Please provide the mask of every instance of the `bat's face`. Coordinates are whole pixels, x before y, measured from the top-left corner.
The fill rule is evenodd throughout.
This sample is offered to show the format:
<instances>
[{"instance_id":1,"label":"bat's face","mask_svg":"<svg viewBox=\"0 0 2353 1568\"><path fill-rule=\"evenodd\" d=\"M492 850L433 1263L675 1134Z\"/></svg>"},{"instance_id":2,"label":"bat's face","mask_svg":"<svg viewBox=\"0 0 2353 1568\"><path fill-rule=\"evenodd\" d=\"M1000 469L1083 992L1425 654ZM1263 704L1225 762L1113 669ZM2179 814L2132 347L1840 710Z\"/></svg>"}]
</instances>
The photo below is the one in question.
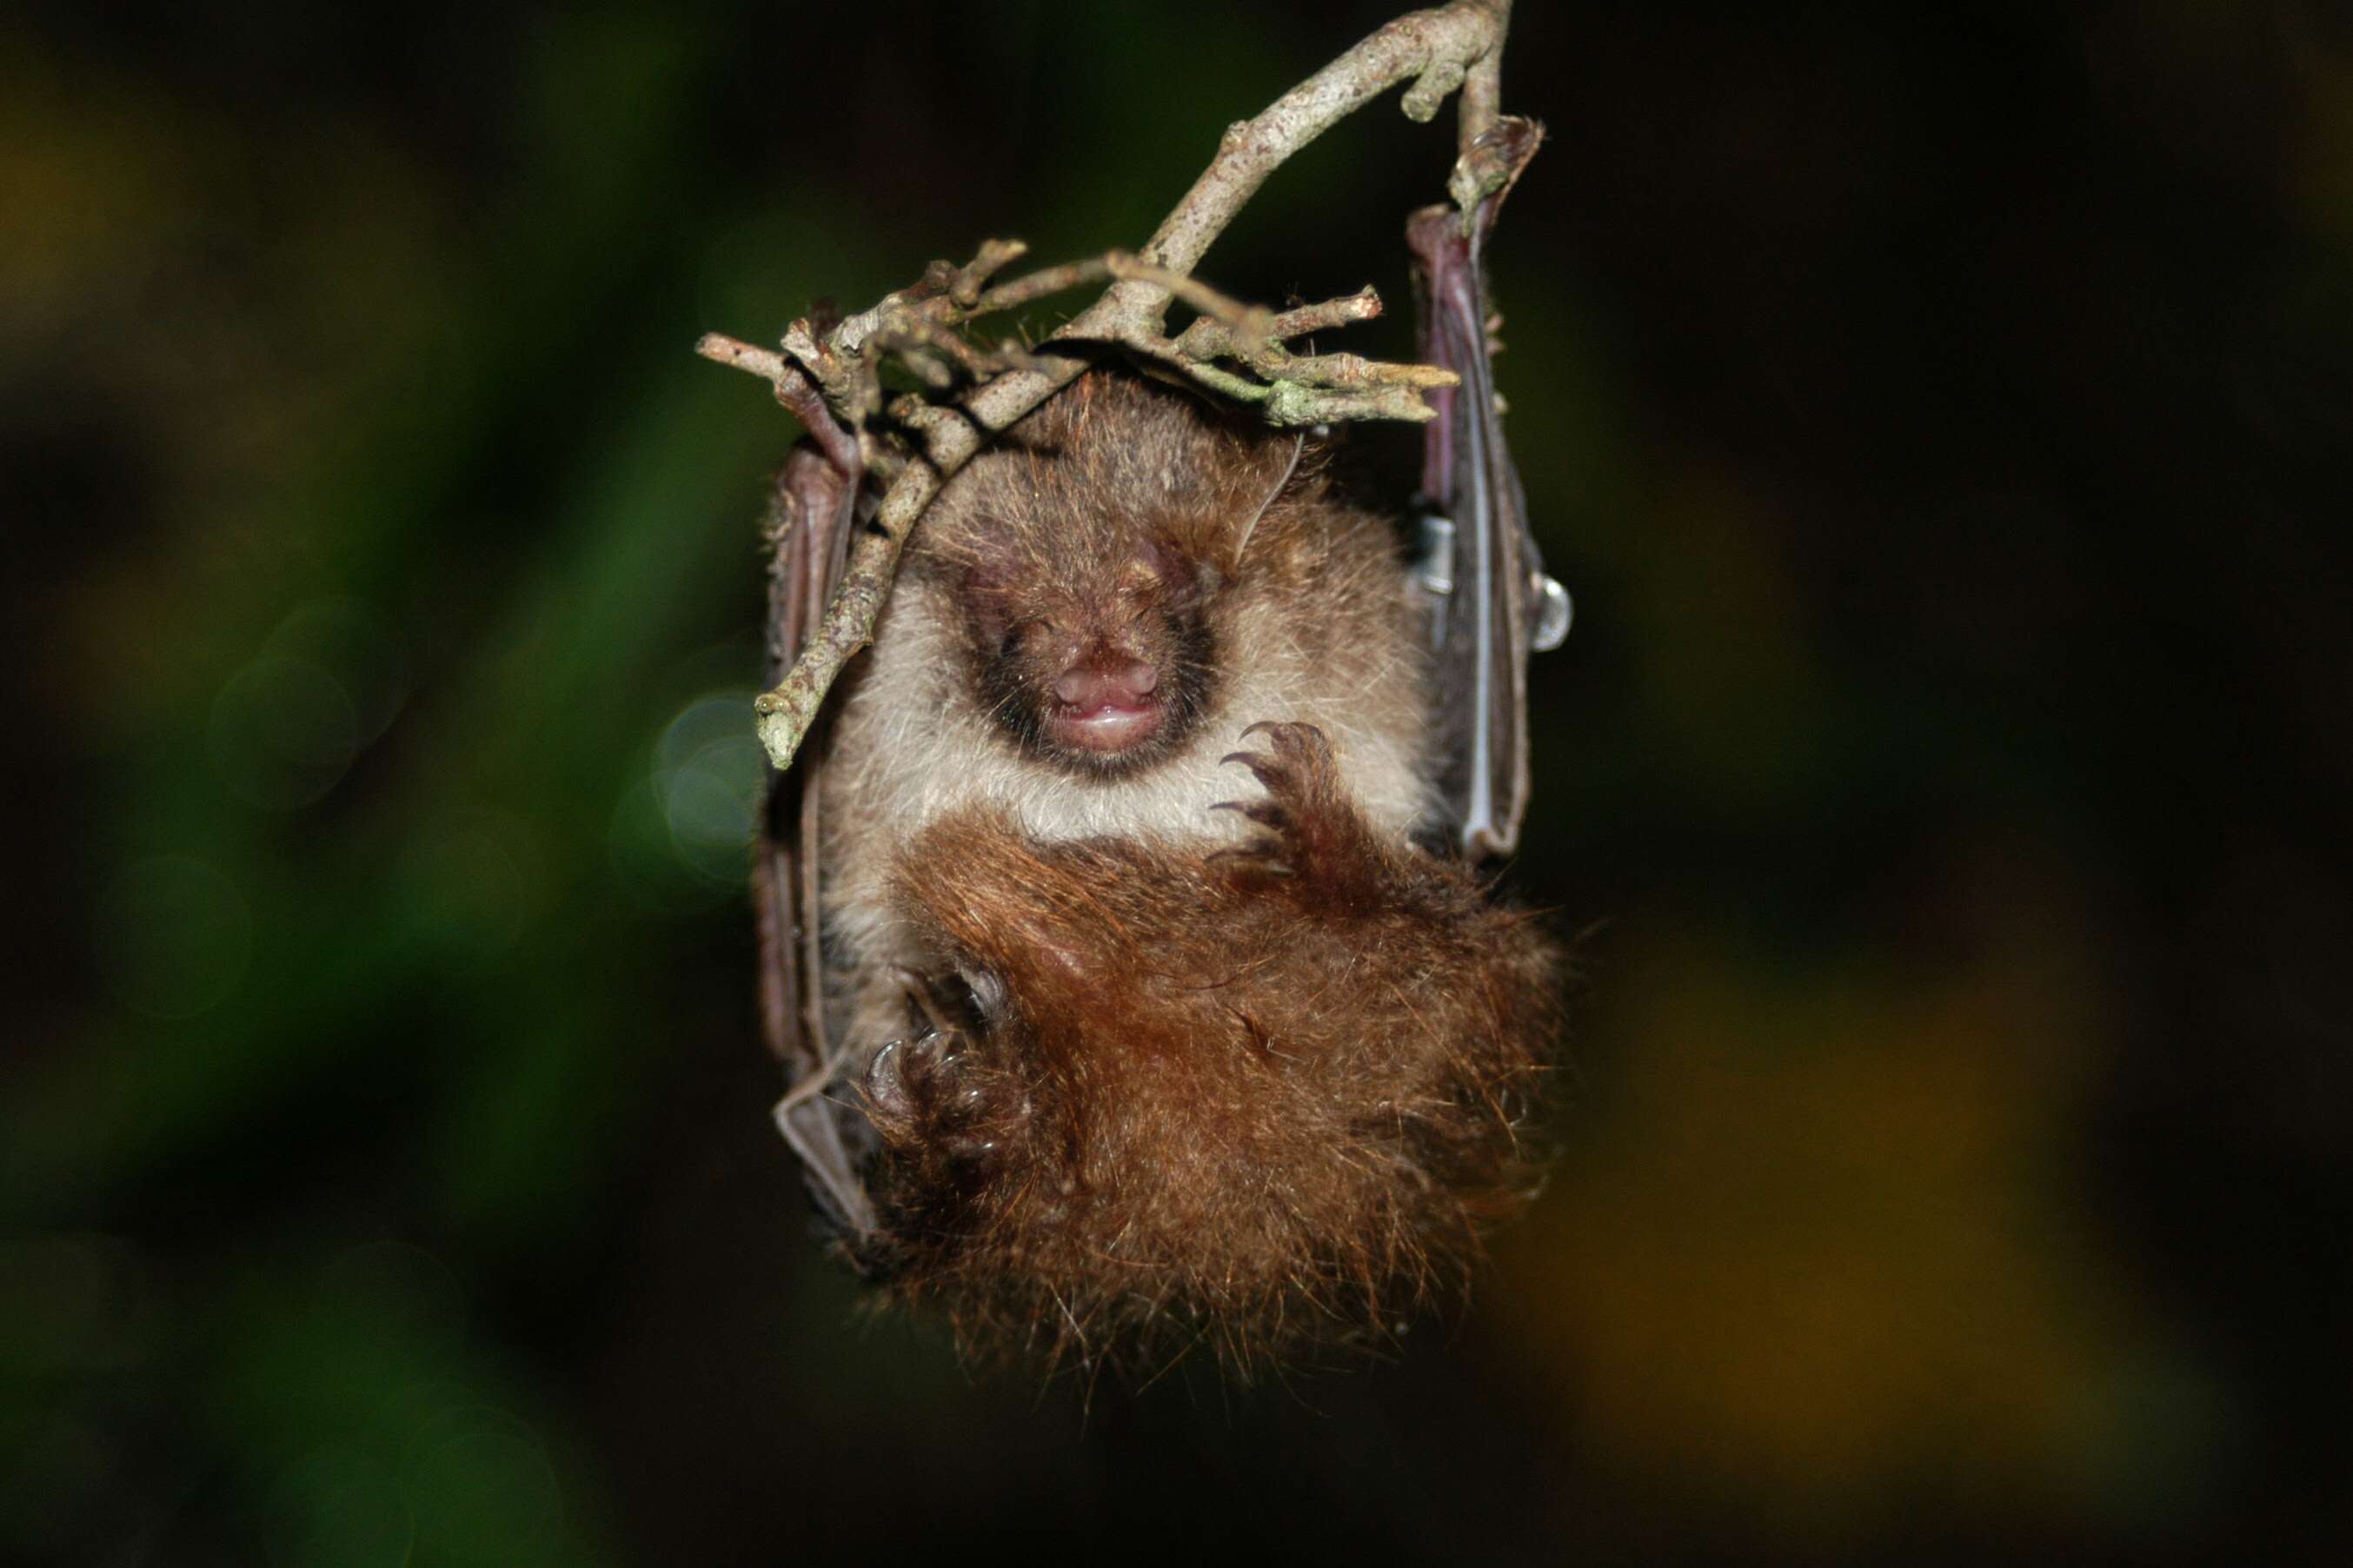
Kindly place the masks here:
<instances>
[{"instance_id":1,"label":"bat's face","mask_svg":"<svg viewBox=\"0 0 2353 1568\"><path fill-rule=\"evenodd\" d=\"M961 592L977 697L994 723L1027 753L1085 776L1134 772L1174 750L1196 726L1207 702L1213 676L1213 642L1206 614L1215 575L1164 540L1139 536L1125 550L1069 563L1052 574L974 567L965 574Z\"/></svg>"}]
</instances>

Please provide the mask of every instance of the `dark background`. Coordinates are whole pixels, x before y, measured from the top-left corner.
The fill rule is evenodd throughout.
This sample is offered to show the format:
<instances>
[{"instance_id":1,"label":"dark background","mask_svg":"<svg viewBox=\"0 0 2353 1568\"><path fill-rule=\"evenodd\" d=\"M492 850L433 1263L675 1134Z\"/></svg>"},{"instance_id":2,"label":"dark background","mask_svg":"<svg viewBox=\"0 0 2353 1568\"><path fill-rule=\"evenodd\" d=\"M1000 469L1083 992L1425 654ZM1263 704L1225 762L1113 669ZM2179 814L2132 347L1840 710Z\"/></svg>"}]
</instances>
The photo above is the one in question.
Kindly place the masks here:
<instances>
[{"instance_id":1,"label":"dark background","mask_svg":"<svg viewBox=\"0 0 2353 1568\"><path fill-rule=\"evenodd\" d=\"M1204 1368L1141 1394L965 1373L928 1328L868 1318L809 1238L754 1026L742 870L761 588L752 516L793 427L754 383L690 356L704 329L768 338L819 295L856 307L990 233L1022 234L1047 260L1141 240L1219 133L1382 18L1377 5L635 5L531 12L427 4L30 9L0 33L0 437L6 445L6 1101L0 1142L0 1559L89 1564L823 1562L997 1548L1485 1562L2336 1562L2348 1532L2353 718L2353 20L2318 2L1846 7L1525 5L1506 64L1507 102L1553 129L1498 241L1513 427L1547 552L1580 609L1570 644L1537 666L1539 799L1517 881L1584 942L1557 1173L1463 1314L1374 1371L1234 1388ZM1355 346L1405 348L1401 216L1439 193L1451 140L1381 105L1287 168L1203 268L1243 295L1324 297L1374 280L1400 310Z\"/></svg>"}]
</instances>

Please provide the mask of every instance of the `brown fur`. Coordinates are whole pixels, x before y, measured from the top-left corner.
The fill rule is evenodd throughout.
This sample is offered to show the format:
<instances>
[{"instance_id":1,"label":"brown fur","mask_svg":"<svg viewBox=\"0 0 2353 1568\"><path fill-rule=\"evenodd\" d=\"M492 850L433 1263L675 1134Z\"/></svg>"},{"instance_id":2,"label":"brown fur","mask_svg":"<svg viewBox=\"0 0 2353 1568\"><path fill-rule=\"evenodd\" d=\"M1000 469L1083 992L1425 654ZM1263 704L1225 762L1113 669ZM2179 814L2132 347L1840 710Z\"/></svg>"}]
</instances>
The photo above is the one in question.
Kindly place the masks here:
<instances>
[{"instance_id":1,"label":"brown fur","mask_svg":"<svg viewBox=\"0 0 2353 1568\"><path fill-rule=\"evenodd\" d=\"M953 479L919 523L871 653L851 667L823 758L828 1033L870 1050L907 1027L899 970L924 967L927 956L892 891L893 868L928 824L975 812L997 814L1041 843L1107 837L1176 850L1234 844L1237 823L1208 809L1232 791L1219 760L1258 720L1309 721L1329 737L1356 799L1378 835L1399 841L1429 810L1427 691L1396 541L1388 521L1351 503L1330 481L1315 446L1129 374L1097 371L1039 408ZM1039 623L1155 662L1172 690L1169 719L1149 747L1107 762L1040 744L1036 716L1049 664L1021 633Z\"/></svg>"},{"instance_id":2,"label":"brown fur","mask_svg":"<svg viewBox=\"0 0 2353 1568\"><path fill-rule=\"evenodd\" d=\"M1395 845L1356 809L1325 740L1308 726L1265 725L1246 760L1266 794L1238 809L1264 828L1242 849L1179 851L1128 840L1042 843L997 813L971 813L932 825L897 862L895 897L928 947L962 968L977 1003L925 1001L934 1026L877 1057L865 1086L882 1146L876 1191L887 1237L874 1258L902 1299L943 1304L967 1343L1136 1363L1208 1341L1231 1365L1335 1343L1381 1343L1472 1255L1482 1225L1517 1207L1533 1185L1521 1132L1554 1037L1553 946L1525 917L1493 906L1467 871Z\"/></svg>"},{"instance_id":3,"label":"brown fur","mask_svg":"<svg viewBox=\"0 0 2353 1568\"><path fill-rule=\"evenodd\" d=\"M1343 1342L1380 1342L1469 1258L1481 1222L1514 1206L1531 1182L1518 1131L1552 1037L1551 948L1523 918L1493 909L1467 873L1411 850L1407 837L1430 813L1430 699L1393 529L1334 486L1315 447L1129 375L1096 372L1029 416L951 481L919 525L871 654L852 667L823 757L827 1026L867 1089L876 1138L867 1173L882 1223L860 1260L902 1300L942 1304L971 1345L1137 1362L1207 1339L1233 1363ZM1054 729L1056 679L1073 668L1124 692L1137 664L1154 670L1160 721L1145 742L1104 755L1070 745ZM1267 792L1248 813L1220 811L1249 782L1223 762L1261 721L1283 721L1256 754Z\"/></svg>"}]
</instances>

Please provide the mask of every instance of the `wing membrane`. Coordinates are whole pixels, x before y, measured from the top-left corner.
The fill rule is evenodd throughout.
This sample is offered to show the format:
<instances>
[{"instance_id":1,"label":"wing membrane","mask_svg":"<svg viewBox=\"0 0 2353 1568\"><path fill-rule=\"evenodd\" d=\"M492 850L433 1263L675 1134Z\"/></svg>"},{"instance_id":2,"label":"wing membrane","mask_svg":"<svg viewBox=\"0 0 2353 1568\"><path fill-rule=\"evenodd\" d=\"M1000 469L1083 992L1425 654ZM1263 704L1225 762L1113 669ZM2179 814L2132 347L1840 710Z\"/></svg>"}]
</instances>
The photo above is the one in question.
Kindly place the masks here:
<instances>
[{"instance_id":1,"label":"wing membrane","mask_svg":"<svg viewBox=\"0 0 2353 1568\"><path fill-rule=\"evenodd\" d=\"M1423 481L1426 555L1419 578L1430 620L1440 765L1438 783L1461 852L1473 860L1514 850L1529 794L1525 668L1532 648L1565 631L1566 598L1546 574L1526 520L1525 496L1506 443L1493 383L1482 252L1502 205L1543 137L1534 121L1506 116L1465 157L1494 170L1502 184L1476 204L1468 223L1452 205L1416 212L1407 226L1419 305L1419 348L1422 360L1457 372L1461 384L1429 395L1439 416L1426 426Z\"/></svg>"}]
</instances>

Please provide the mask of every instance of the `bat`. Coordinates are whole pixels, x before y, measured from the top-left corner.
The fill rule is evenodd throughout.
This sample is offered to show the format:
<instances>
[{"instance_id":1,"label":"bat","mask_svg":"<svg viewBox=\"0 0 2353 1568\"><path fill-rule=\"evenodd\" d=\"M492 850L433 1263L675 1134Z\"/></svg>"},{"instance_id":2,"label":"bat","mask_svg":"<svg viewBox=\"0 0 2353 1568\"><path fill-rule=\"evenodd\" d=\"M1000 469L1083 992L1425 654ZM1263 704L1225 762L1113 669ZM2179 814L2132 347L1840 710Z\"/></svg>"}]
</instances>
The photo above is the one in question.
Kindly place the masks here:
<instances>
[{"instance_id":1,"label":"bat","mask_svg":"<svg viewBox=\"0 0 2353 1568\"><path fill-rule=\"evenodd\" d=\"M1431 811L1424 749L1428 694L1392 526L1336 492L1311 443L1121 371L1092 373L1008 431L948 483L915 531L870 652L854 666L791 773L773 777L754 864L769 1040L795 1082L777 1117L809 1176L814 1199L859 1257L872 1215L857 1166L872 1147L871 1129L839 1091L866 1056L914 1022L902 976L934 963L891 891L897 856L924 824L962 806L999 809L1042 839L1119 835L1219 847L1236 841L1237 824L1211 811L1231 791L1225 756L1250 721L1271 716L1317 723L1335 739L1361 806L1387 831L1402 837ZM772 501L771 663L787 662L818 614L862 494L852 446L837 440L830 454L806 444L788 459Z\"/></svg>"},{"instance_id":2,"label":"bat","mask_svg":"<svg viewBox=\"0 0 2353 1568\"><path fill-rule=\"evenodd\" d=\"M1466 226L1447 208L1413 220L1426 354L1461 374L1425 445L1423 559L1403 572L1389 523L1333 483L1321 440L1272 432L1116 369L1094 371L1018 424L948 484L918 526L876 637L794 773L773 781L756 865L767 1031L794 1083L777 1118L846 1256L902 1300L939 1302L971 1341L1118 1358L1206 1339L1241 1365L1260 1351L1377 1341L1469 1255L1479 1228L1527 1190L1520 1132L1554 1034L1551 943L1473 882L1469 862L1510 849L1526 803L1525 659L1565 630L1567 598L1540 569L1493 391L1480 247L1537 133L1507 121L1492 148L1505 174ZM777 484L771 658L786 662L822 605L863 491L854 461L799 449ZM1233 799L1237 763L1265 785L1261 798ZM1443 859L1409 847L1415 835L1451 846Z\"/></svg>"}]
</instances>

